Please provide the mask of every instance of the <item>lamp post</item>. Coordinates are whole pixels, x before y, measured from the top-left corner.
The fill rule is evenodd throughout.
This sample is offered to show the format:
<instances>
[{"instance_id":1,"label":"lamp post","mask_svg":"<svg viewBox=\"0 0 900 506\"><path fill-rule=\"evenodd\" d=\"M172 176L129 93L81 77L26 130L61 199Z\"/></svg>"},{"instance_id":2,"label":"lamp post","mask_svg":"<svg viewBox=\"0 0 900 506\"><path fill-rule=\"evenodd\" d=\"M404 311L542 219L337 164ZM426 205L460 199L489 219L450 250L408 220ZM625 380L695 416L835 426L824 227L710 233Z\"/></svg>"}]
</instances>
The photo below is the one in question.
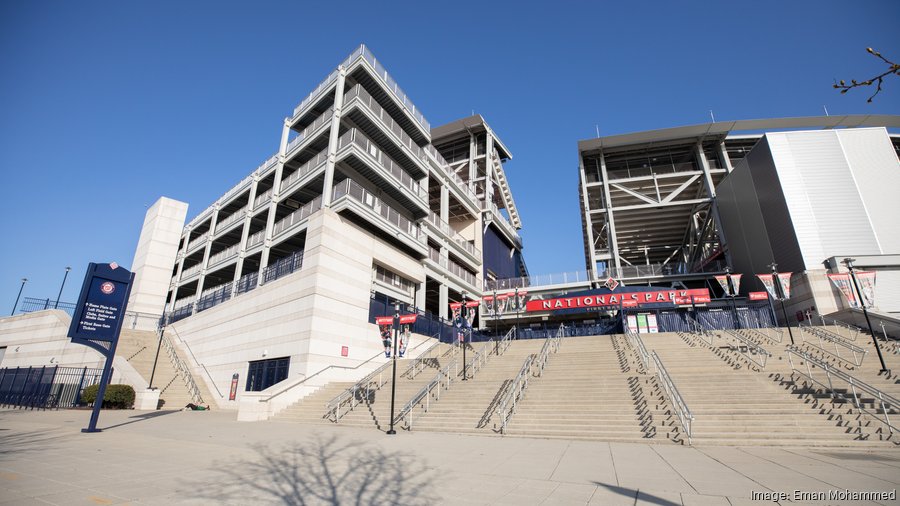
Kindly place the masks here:
<instances>
[{"instance_id":1,"label":"lamp post","mask_svg":"<svg viewBox=\"0 0 900 506\"><path fill-rule=\"evenodd\" d=\"M773 262L773 263L769 265L772 271L773 280L772 280L776 298L780 301L785 322L788 329L792 345L795 344L789 320L788 319L784 302L785 296L777 268L777 264Z\"/></svg>"},{"instance_id":2,"label":"lamp post","mask_svg":"<svg viewBox=\"0 0 900 506\"><path fill-rule=\"evenodd\" d=\"M395 304L395 311L393 323L394 329L394 333L392 357L392 376L391 399L390 429L387 432L388 435L392 435L396 434L394 427L395 404L396 384L397 357L398 347L397 349L400 324L400 306L399 302Z\"/></svg>"},{"instance_id":3,"label":"lamp post","mask_svg":"<svg viewBox=\"0 0 900 506\"><path fill-rule=\"evenodd\" d=\"M519 290L517 286L514 293L516 312L516 319L514 325L515 330L514 334L516 341L518 338L518 331L519 315L520 309Z\"/></svg>"},{"instance_id":4,"label":"lamp post","mask_svg":"<svg viewBox=\"0 0 900 506\"><path fill-rule=\"evenodd\" d=\"M462 380L465 381L467 380L467 373L466 350L466 341L464 325L465 317L464 311L466 311L466 292L464 289L462 292L462 305L460 308L460 314L459 319L458 326L463 337L462 347L463 349L463 376Z\"/></svg>"},{"instance_id":5,"label":"lamp post","mask_svg":"<svg viewBox=\"0 0 900 506\"><path fill-rule=\"evenodd\" d=\"M732 304L734 318L735 328L741 328L741 327L735 301L736 291L734 288L733 280L730 267L726 265L725 269L726 283L726 291L731 300Z\"/></svg>"},{"instance_id":6,"label":"lamp post","mask_svg":"<svg viewBox=\"0 0 900 506\"><path fill-rule=\"evenodd\" d=\"M881 373L888 372L885 364L880 347L875 335L866 307L866 300L864 299L857 280L852 263L856 260L851 258L846 258L842 261L848 268L859 302L863 312L879 358L881 365Z\"/></svg>"},{"instance_id":7,"label":"lamp post","mask_svg":"<svg viewBox=\"0 0 900 506\"><path fill-rule=\"evenodd\" d=\"M492 313L494 321L494 330L495 334L494 338L495 342L495 355L499 355L499 339L498 330L499 324L497 312L497 294L496 289L493 292L493 297L491 303Z\"/></svg>"},{"instance_id":8,"label":"lamp post","mask_svg":"<svg viewBox=\"0 0 900 506\"><path fill-rule=\"evenodd\" d=\"M68 267L65 268L65 272L64 276L59 293L54 306L54 309L58 309L59 299L60 301L61 296L67 277L68 273L71 271L71 267L66 266Z\"/></svg>"},{"instance_id":9,"label":"lamp post","mask_svg":"<svg viewBox=\"0 0 900 506\"><path fill-rule=\"evenodd\" d=\"M21 281L22 282L16 300L14 304L14 307L10 315L11 316L13 316L17 307L19 299L20 299L24 286L27 281L27 278L22 278Z\"/></svg>"}]
</instances>

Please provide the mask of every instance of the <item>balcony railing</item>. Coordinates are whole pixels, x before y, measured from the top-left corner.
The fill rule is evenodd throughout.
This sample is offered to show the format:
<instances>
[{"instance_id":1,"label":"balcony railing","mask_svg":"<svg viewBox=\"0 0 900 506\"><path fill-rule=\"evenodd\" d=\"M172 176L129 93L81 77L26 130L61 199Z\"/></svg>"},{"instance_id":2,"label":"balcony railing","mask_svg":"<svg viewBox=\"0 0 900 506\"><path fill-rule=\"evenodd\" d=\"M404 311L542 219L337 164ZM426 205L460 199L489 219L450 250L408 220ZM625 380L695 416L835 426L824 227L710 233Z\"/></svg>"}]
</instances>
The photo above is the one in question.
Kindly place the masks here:
<instances>
[{"instance_id":1,"label":"balcony railing","mask_svg":"<svg viewBox=\"0 0 900 506\"><path fill-rule=\"evenodd\" d=\"M427 193L425 189L403 169L400 165L384 152L372 141L360 131L354 128L349 130L342 135L338 142L338 150L352 143L358 147L377 162L381 167L394 177L400 184L404 186L421 199L427 199Z\"/></svg>"},{"instance_id":2,"label":"balcony railing","mask_svg":"<svg viewBox=\"0 0 900 506\"><path fill-rule=\"evenodd\" d=\"M193 266L182 271L182 275L181 277L182 281L192 277L200 272L202 268L202 263Z\"/></svg>"},{"instance_id":3,"label":"balcony railing","mask_svg":"<svg viewBox=\"0 0 900 506\"><path fill-rule=\"evenodd\" d=\"M232 281L203 291L200 298L197 301L196 311L200 312L215 306L225 301L230 300L233 290L234 282Z\"/></svg>"},{"instance_id":4,"label":"balcony railing","mask_svg":"<svg viewBox=\"0 0 900 506\"><path fill-rule=\"evenodd\" d=\"M338 75L338 71L336 70L330 74L305 98L301 102L294 110L292 117L296 119L301 112L316 99L318 98L327 87L337 79Z\"/></svg>"},{"instance_id":5,"label":"balcony railing","mask_svg":"<svg viewBox=\"0 0 900 506\"><path fill-rule=\"evenodd\" d=\"M477 205L480 201L474 191L459 176L450 168L449 164L442 155L438 152L434 146L429 144L425 148L426 153L430 154L436 163L440 166L444 173L450 180L454 181L463 193L473 202Z\"/></svg>"},{"instance_id":6,"label":"balcony railing","mask_svg":"<svg viewBox=\"0 0 900 506\"><path fill-rule=\"evenodd\" d=\"M452 260L449 260L448 270L453 274L461 278L466 281L469 285L477 287L476 282L476 277L470 272Z\"/></svg>"},{"instance_id":7,"label":"balcony railing","mask_svg":"<svg viewBox=\"0 0 900 506\"><path fill-rule=\"evenodd\" d=\"M188 247L186 251L191 251L196 247L206 243L209 233L210 232L206 232L193 239L189 241Z\"/></svg>"},{"instance_id":8,"label":"balcony railing","mask_svg":"<svg viewBox=\"0 0 900 506\"><path fill-rule=\"evenodd\" d=\"M449 238L470 254L477 258L481 259L481 251L476 248L473 244L465 239L454 230L445 222L433 212L429 211L428 219L433 225L444 233Z\"/></svg>"},{"instance_id":9,"label":"balcony railing","mask_svg":"<svg viewBox=\"0 0 900 506\"><path fill-rule=\"evenodd\" d=\"M391 207L381 201L354 181L350 179L346 179L334 186L333 197L335 201L339 198L346 195L376 212L391 224L415 240L420 243L424 242L424 235L420 227Z\"/></svg>"},{"instance_id":10,"label":"balcony railing","mask_svg":"<svg viewBox=\"0 0 900 506\"><path fill-rule=\"evenodd\" d=\"M230 215L216 225L216 233L219 233L234 223L243 219L246 215L247 207L245 206Z\"/></svg>"},{"instance_id":11,"label":"balcony railing","mask_svg":"<svg viewBox=\"0 0 900 506\"><path fill-rule=\"evenodd\" d=\"M327 150L324 150L305 163L295 171L282 181L279 192L282 195L296 182L301 178L319 168L327 162Z\"/></svg>"},{"instance_id":12,"label":"balcony railing","mask_svg":"<svg viewBox=\"0 0 900 506\"><path fill-rule=\"evenodd\" d=\"M248 237L247 244L246 248L249 249L254 247L259 244L263 242L265 238L265 228L253 234Z\"/></svg>"},{"instance_id":13,"label":"balcony railing","mask_svg":"<svg viewBox=\"0 0 900 506\"><path fill-rule=\"evenodd\" d=\"M305 128L293 139L287 145L285 152L286 156L290 154L294 148L308 138L322 126L331 122L333 111L333 107L330 107L318 117L309 125Z\"/></svg>"},{"instance_id":14,"label":"balcony railing","mask_svg":"<svg viewBox=\"0 0 900 506\"><path fill-rule=\"evenodd\" d=\"M430 124L394 80L387 72L371 51L363 45L360 49L362 57L371 65L375 72L384 83L388 89L394 93L398 100L410 113L424 130L425 132L430 133L431 129ZM355 51L350 57L354 59ZM351 63L353 59L348 59Z\"/></svg>"},{"instance_id":15,"label":"balcony railing","mask_svg":"<svg viewBox=\"0 0 900 506\"><path fill-rule=\"evenodd\" d=\"M208 267L211 267L216 264L220 263L236 256L240 250L240 243L231 246L215 254L210 256L208 263Z\"/></svg>"},{"instance_id":16,"label":"balcony railing","mask_svg":"<svg viewBox=\"0 0 900 506\"><path fill-rule=\"evenodd\" d=\"M312 214L321 208L322 200L321 195L312 201L294 211L282 219L275 223L273 230L273 237L277 236L286 230L287 230L306 219Z\"/></svg>"},{"instance_id":17,"label":"balcony railing","mask_svg":"<svg viewBox=\"0 0 900 506\"><path fill-rule=\"evenodd\" d=\"M514 239L519 247L522 247L522 240L520 236L515 228L510 222L507 217L502 214L496 204L492 202L491 205L491 210L495 220L499 220L506 228L506 229Z\"/></svg>"},{"instance_id":18,"label":"balcony railing","mask_svg":"<svg viewBox=\"0 0 900 506\"><path fill-rule=\"evenodd\" d=\"M380 120L384 127L394 133L401 144L410 150L414 157L424 162L426 158L425 150L415 143L412 139L365 89L360 85L355 85L352 89L345 94L345 105L355 98L366 107Z\"/></svg>"},{"instance_id":19,"label":"balcony railing","mask_svg":"<svg viewBox=\"0 0 900 506\"><path fill-rule=\"evenodd\" d=\"M259 209L263 204L268 202L271 197L273 193L274 188L270 188L270 189L263 193L259 195L255 198L253 206L253 210Z\"/></svg>"},{"instance_id":20,"label":"balcony railing","mask_svg":"<svg viewBox=\"0 0 900 506\"><path fill-rule=\"evenodd\" d=\"M268 282L273 281L298 270L302 267L302 263L304 254L304 250L299 250L288 256L280 259L265 268L263 272L263 281Z\"/></svg>"},{"instance_id":21,"label":"balcony railing","mask_svg":"<svg viewBox=\"0 0 900 506\"><path fill-rule=\"evenodd\" d=\"M447 257L441 257L439 251L429 245L429 257L431 260L445 268L447 267Z\"/></svg>"}]
</instances>

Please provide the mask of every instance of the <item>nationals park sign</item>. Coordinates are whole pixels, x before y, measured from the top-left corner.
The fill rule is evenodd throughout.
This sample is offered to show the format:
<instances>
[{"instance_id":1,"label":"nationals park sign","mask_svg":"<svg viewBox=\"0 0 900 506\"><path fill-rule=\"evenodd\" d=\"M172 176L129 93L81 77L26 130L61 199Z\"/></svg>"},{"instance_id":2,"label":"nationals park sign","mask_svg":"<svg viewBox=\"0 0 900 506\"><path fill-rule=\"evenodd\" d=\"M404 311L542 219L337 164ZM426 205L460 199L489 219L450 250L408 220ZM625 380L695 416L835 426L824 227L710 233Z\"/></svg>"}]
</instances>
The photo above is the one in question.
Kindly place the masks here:
<instances>
[{"instance_id":1,"label":"nationals park sign","mask_svg":"<svg viewBox=\"0 0 900 506\"><path fill-rule=\"evenodd\" d=\"M608 294L565 297L528 301L525 308L526 312L584 308L604 307L615 306L633 307L640 304L669 303L676 304L707 303L712 300L707 288L699 289L612 293Z\"/></svg>"}]
</instances>

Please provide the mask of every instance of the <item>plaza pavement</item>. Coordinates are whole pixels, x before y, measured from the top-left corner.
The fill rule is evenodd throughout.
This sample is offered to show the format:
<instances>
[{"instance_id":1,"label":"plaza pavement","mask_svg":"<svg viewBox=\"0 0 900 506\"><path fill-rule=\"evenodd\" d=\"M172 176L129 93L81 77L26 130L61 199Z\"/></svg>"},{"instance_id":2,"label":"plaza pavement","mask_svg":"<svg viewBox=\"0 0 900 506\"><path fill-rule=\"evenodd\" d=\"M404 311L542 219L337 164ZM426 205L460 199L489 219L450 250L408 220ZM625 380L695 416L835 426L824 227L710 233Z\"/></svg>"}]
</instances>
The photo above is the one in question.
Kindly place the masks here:
<instances>
[{"instance_id":1,"label":"plaza pavement","mask_svg":"<svg viewBox=\"0 0 900 506\"><path fill-rule=\"evenodd\" d=\"M825 491L829 490L888 491L900 488L900 447L877 450L747 447L685 447L668 444L638 444L473 436L400 431L393 437L378 431L332 426L309 426L277 421L238 423L233 412L129 411L104 411L99 420L103 433L82 434L91 413L85 410L31 411L0 409L0 505L222 504L384 504L645 505L674 506L775 504L771 501L750 501L751 492ZM799 504L872 504L868 502L818 501ZM875 504L899 504L895 499Z\"/></svg>"}]
</instances>

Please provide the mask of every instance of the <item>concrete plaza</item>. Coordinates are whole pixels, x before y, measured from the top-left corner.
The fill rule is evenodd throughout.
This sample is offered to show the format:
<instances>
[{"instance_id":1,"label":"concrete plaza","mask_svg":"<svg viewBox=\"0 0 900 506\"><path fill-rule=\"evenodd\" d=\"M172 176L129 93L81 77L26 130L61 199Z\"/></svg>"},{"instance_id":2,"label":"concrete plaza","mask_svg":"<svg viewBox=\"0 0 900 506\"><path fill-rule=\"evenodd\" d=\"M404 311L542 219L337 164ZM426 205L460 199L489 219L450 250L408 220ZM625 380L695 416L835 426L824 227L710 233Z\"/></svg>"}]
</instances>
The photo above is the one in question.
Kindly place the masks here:
<instances>
[{"instance_id":1,"label":"concrete plaza","mask_svg":"<svg viewBox=\"0 0 900 506\"><path fill-rule=\"evenodd\" d=\"M110 505L115 504L473 504L708 505L773 504L773 500L751 500L751 492L787 492L790 501L802 504L900 504L897 500L872 501L793 501L794 491L894 491L900 484L900 449L864 450L822 448L718 447L685 447L667 444L639 444L474 436L400 431L393 437L377 431L333 426L313 426L275 421L240 423L229 412L133 411L104 411L99 418L103 433L82 434L91 412L83 410L38 411L0 410L0 504Z\"/></svg>"}]
</instances>

